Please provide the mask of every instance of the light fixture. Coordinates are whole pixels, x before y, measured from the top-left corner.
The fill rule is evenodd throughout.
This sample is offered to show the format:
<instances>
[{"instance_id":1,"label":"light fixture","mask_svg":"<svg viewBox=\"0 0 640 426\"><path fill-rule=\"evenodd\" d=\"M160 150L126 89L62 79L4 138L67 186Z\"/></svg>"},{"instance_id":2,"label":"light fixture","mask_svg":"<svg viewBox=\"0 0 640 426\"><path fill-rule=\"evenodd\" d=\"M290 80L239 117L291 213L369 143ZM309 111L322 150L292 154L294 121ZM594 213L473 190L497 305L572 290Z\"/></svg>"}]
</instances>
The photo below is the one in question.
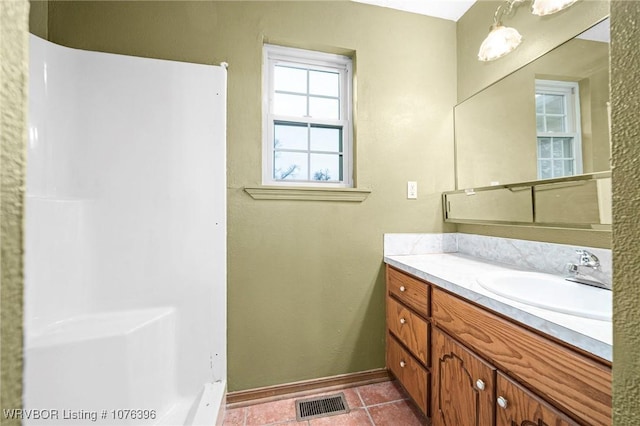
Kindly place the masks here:
<instances>
[{"instance_id":1,"label":"light fixture","mask_svg":"<svg viewBox=\"0 0 640 426\"><path fill-rule=\"evenodd\" d=\"M482 43L479 50L478 57L479 61L491 61L506 55L518 47L522 40L520 33L514 28L502 26L502 17L511 13L515 5L520 3L525 0L508 0L499 6L495 11L493 24L490 28L489 34Z\"/></svg>"},{"instance_id":2,"label":"light fixture","mask_svg":"<svg viewBox=\"0 0 640 426\"><path fill-rule=\"evenodd\" d=\"M490 32L481 45L478 55L478 59L481 61L491 61L506 55L518 47L522 40L522 36L520 34L515 28L502 26L500 23L492 25Z\"/></svg>"},{"instance_id":3,"label":"light fixture","mask_svg":"<svg viewBox=\"0 0 640 426\"><path fill-rule=\"evenodd\" d=\"M511 27L507 27L502 24L503 17L510 15L515 7L527 0L507 0L497 8L494 17L493 25L490 28L489 34L482 43L479 50L478 57L479 61L491 61L497 59L506 55L517 48L522 41L522 37L516 29ZM567 8L579 0L533 0L531 12L535 15L540 16L544 16L555 13Z\"/></svg>"},{"instance_id":4,"label":"light fixture","mask_svg":"<svg viewBox=\"0 0 640 426\"><path fill-rule=\"evenodd\" d=\"M555 13L567 8L576 2L578 0L534 0L532 7L532 14L539 16L544 16Z\"/></svg>"}]
</instances>

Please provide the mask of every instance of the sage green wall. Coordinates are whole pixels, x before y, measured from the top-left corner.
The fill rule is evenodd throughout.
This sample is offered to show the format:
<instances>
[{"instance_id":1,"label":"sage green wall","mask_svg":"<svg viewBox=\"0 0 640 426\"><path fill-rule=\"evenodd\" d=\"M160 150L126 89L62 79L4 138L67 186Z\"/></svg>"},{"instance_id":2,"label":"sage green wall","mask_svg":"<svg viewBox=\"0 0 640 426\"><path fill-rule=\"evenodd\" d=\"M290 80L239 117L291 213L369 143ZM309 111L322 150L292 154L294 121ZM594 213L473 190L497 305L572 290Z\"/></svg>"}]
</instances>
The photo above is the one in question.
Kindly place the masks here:
<instances>
[{"instance_id":1,"label":"sage green wall","mask_svg":"<svg viewBox=\"0 0 640 426\"><path fill-rule=\"evenodd\" d=\"M612 111L613 173L613 203L614 225L613 229L614 297L614 324L613 380L614 426L636 426L640 417L640 267L638 254L640 250L640 228L638 222L640 199L640 176L638 165L640 154L640 119L638 115L640 108L640 25L640 3L633 1L615 1L611 5L611 77Z\"/></svg>"},{"instance_id":2,"label":"sage green wall","mask_svg":"<svg viewBox=\"0 0 640 426\"><path fill-rule=\"evenodd\" d=\"M382 235L386 232L439 232L451 230L442 223L441 192L453 188L453 137L452 110L456 101L455 22L350 2L268 2L52 2L49 6L49 37L52 42L79 48L204 63L229 62L228 145L228 328L229 389L233 391L384 367L384 279L382 263ZM373 191L363 203L253 200L242 188L261 184L261 49L264 42L355 53L356 92L356 176L358 187ZM418 182L419 199L406 200L406 184L410 179Z\"/></svg>"},{"instance_id":3,"label":"sage green wall","mask_svg":"<svg viewBox=\"0 0 640 426\"><path fill-rule=\"evenodd\" d=\"M0 409L21 409L22 383L22 336L23 264L22 260L23 248L22 233L24 174L24 154L26 147L26 128L28 57L28 41L27 36L29 3L25 0L0 2L0 184L0 399ZM0 425L20 425L20 420L11 420L0 414Z\"/></svg>"},{"instance_id":4,"label":"sage green wall","mask_svg":"<svg viewBox=\"0 0 640 426\"><path fill-rule=\"evenodd\" d=\"M529 12L530 3L525 3L516 9L514 15L503 20L505 25L517 28L523 36L524 42L513 53L495 61L484 63L477 60L477 52L482 41L488 33L496 7L505 2L482 0L475 3L457 23L457 77L458 101L460 102L497 80L509 74L558 45L568 40L607 16L609 12L609 1L591 0L578 2L562 12L545 17L536 17ZM514 238L607 248L611 247L611 232L562 229L543 229L535 227L511 226L467 225L457 225L458 232L480 234L508 238Z\"/></svg>"},{"instance_id":5,"label":"sage green wall","mask_svg":"<svg viewBox=\"0 0 640 426\"><path fill-rule=\"evenodd\" d=\"M30 0L29 25L29 32L43 39L48 39L48 9L49 1L45 0Z\"/></svg>"}]
</instances>

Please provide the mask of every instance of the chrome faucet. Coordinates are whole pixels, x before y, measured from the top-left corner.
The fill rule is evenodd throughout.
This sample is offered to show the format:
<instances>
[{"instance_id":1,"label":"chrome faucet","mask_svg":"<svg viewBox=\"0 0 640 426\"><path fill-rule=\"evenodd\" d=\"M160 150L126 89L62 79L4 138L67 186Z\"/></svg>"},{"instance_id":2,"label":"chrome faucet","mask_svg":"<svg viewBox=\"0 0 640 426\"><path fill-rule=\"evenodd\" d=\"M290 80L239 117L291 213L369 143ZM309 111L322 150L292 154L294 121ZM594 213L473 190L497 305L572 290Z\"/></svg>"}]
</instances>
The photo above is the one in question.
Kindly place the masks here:
<instances>
[{"instance_id":1,"label":"chrome faucet","mask_svg":"<svg viewBox=\"0 0 640 426\"><path fill-rule=\"evenodd\" d=\"M567 269L571 276L567 277L566 280L598 287L610 289L610 286L603 282L604 275L601 270L600 265L600 261L596 255L584 249L577 249L576 252L579 256L579 260L578 263L570 263L567 265Z\"/></svg>"}]
</instances>

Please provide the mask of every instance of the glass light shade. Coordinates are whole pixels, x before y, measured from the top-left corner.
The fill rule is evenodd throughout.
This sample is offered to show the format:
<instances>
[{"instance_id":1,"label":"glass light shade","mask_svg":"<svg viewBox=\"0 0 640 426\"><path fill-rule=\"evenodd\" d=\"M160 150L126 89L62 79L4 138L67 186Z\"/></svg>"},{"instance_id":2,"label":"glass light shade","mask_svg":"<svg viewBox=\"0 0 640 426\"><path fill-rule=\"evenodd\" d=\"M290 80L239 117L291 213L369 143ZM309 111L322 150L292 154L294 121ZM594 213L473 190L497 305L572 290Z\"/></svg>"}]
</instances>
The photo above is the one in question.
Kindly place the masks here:
<instances>
[{"instance_id":1,"label":"glass light shade","mask_svg":"<svg viewBox=\"0 0 640 426\"><path fill-rule=\"evenodd\" d=\"M576 2L578 0L534 0L532 6L532 14L539 16L543 16L555 13L567 8Z\"/></svg>"},{"instance_id":2,"label":"glass light shade","mask_svg":"<svg viewBox=\"0 0 640 426\"><path fill-rule=\"evenodd\" d=\"M507 27L500 25L494 25L490 32L481 45L478 55L478 59L481 61L491 61L506 55L518 47L522 40L522 36L520 34L515 28Z\"/></svg>"}]
</instances>

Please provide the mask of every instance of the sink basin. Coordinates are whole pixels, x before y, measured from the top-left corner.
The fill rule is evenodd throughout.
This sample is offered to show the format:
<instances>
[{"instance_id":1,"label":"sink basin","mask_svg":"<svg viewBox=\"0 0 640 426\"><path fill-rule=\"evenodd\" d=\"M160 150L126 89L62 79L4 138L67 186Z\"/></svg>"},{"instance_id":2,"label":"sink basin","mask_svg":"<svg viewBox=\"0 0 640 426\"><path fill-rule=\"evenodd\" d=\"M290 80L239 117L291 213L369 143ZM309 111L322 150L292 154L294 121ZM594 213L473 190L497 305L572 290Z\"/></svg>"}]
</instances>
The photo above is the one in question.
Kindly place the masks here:
<instances>
[{"instance_id":1,"label":"sink basin","mask_svg":"<svg viewBox=\"0 0 640 426\"><path fill-rule=\"evenodd\" d=\"M582 317L608 321L612 319L612 291L568 281L560 277L543 273L519 271L505 271L485 274L477 278L479 285L490 292L515 301L532 306Z\"/></svg>"}]
</instances>

